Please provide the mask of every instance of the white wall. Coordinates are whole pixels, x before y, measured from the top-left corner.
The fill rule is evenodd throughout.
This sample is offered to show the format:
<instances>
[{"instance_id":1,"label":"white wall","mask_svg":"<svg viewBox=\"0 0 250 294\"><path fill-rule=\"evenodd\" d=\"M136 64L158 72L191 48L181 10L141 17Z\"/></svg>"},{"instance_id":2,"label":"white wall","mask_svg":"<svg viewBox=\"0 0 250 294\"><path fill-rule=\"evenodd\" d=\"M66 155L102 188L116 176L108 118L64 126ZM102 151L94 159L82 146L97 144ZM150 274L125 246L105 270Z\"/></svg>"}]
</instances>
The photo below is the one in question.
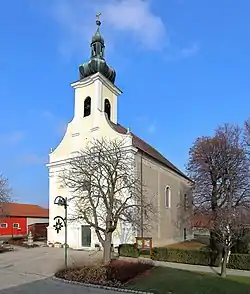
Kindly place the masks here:
<instances>
[{"instance_id":1,"label":"white wall","mask_svg":"<svg viewBox=\"0 0 250 294\"><path fill-rule=\"evenodd\" d=\"M31 217L27 218L27 226L32 224L39 223L49 223L49 218L29 218Z\"/></svg>"},{"instance_id":2,"label":"white wall","mask_svg":"<svg viewBox=\"0 0 250 294\"><path fill-rule=\"evenodd\" d=\"M58 179L58 174L65 165L68 158L72 157L72 153L79 151L85 147L94 138L98 138L105 137L111 139L125 139L127 146L132 146L132 138L131 134L121 134L116 132L107 120L102 108L104 98L109 98L112 109L112 115L111 120L116 123L117 115L117 96L121 93L119 89L114 86L109 82L103 80L103 77L98 74L94 78L90 76L89 80L80 81L72 85L75 89L75 112L72 121L68 124L66 132L60 144L50 154L50 158L48 166L49 170L49 212L48 241L53 243L57 242L64 243L64 237L65 233L64 228L57 234L53 226L55 223L54 217L59 216L64 217L64 208L54 204L54 199L58 196L68 197L70 195L66 188L62 187ZM85 223L76 222L68 224L68 245L73 248L82 248L81 226ZM83 117L84 100L87 95L93 98L91 103L91 115L87 117ZM95 244L99 243L95 233L92 229L91 244L91 248L94 248ZM116 244L120 238L115 236ZM69 207L69 214L72 207Z\"/></svg>"}]
</instances>

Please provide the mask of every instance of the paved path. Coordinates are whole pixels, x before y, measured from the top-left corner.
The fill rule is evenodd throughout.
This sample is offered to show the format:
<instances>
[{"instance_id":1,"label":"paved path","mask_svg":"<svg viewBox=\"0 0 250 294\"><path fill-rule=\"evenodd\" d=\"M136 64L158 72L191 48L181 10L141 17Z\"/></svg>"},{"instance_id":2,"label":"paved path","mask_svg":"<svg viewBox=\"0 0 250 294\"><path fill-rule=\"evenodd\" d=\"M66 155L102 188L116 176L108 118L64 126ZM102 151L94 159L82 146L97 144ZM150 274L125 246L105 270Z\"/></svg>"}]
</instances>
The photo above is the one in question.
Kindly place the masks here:
<instances>
[{"instance_id":1,"label":"paved path","mask_svg":"<svg viewBox=\"0 0 250 294\"><path fill-rule=\"evenodd\" d=\"M184 270L198 272L211 273L216 274L220 274L220 267L213 267L196 265L177 263L166 262L160 261L154 261L148 258L138 258L138 260L142 260L143 261L152 263L156 266L167 267ZM250 277L250 271L241 270L227 269L227 275L236 276L243 276ZM124 257L120 257L121 259L130 260L135 260L134 258Z\"/></svg>"},{"instance_id":2,"label":"paved path","mask_svg":"<svg viewBox=\"0 0 250 294\"><path fill-rule=\"evenodd\" d=\"M53 279L45 279L43 280L37 281L19 286L7 289L2 290L1 289L0 294L54 294L58 293L63 294L119 294L122 292L117 292L111 291L95 288L91 288L85 287L78 285L69 284L52 280Z\"/></svg>"},{"instance_id":3,"label":"paved path","mask_svg":"<svg viewBox=\"0 0 250 294\"><path fill-rule=\"evenodd\" d=\"M0 254L0 290L8 288L15 286L22 285L50 277L54 274L54 272L63 266L64 262L64 249L50 248L46 247L42 247L29 249L19 247L14 251ZM69 250L69 256L68 260L70 265L75 264L81 264L95 260L100 259L100 254L95 252L81 251L77 251ZM35 290L33 293L37 294Z\"/></svg>"},{"instance_id":4,"label":"paved path","mask_svg":"<svg viewBox=\"0 0 250 294\"><path fill-rule=\"evenodd\" d=\"M184 264L179 263L161 262L156 262L156 265L159 266L171 267L172 268L185 270L190 271L199 272L220 274L220 267L213 267L196 265ZM238 270L231 269L227 269L227 275L238 276L243 276L250 277L250 271Z\"/></svg>"}]
</instances>

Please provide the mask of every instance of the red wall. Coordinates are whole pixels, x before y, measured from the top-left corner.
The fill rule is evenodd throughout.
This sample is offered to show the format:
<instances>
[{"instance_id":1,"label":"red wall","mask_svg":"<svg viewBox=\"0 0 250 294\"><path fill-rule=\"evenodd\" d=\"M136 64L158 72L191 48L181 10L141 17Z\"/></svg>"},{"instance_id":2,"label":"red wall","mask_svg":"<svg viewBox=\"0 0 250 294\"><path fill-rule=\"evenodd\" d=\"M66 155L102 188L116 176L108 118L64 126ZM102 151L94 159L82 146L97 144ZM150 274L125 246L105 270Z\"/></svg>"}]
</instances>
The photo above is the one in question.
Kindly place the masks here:
<instances>
[{"instance_id":1,"label":"red wall","mask_svg":"<svg viewBox=\"0 0 250 294\"><path fill-rule=\"evenodd\" d=\"M0 218L0 223L7 223L7 228L1 228L0 226L0 236L14 236L23 235L27 235L27 219L24 217L7 217L5 218ZM13 224L15 223L17 223L19 224L19 228L13 228Z\"/></svg>"}]
</instances>

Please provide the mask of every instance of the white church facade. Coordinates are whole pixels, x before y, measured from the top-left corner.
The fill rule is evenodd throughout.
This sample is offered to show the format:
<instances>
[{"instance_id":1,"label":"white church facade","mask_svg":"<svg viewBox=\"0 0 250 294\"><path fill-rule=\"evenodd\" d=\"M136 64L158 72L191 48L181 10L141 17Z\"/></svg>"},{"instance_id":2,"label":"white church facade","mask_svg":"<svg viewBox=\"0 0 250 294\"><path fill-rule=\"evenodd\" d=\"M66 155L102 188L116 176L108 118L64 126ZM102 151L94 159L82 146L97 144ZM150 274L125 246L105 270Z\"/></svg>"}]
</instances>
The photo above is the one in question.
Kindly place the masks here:
<instances>
[{"instance_id":1,"label":"white church facade","mask_svg":"<svg viewBox=\"0 0 250 294\"><path fill-rule=\"evenodd\" d=\"M64 217L64 208L54 204L55 198L59 196L69 198L69 191L62 185L58 175L72 154L81 150L95 138L121 139L134 150L136 167L141 174L149 195L155 195L155 201L158 217L150 230L144 234L153 238L153 244L158 246L176 242L192 237L192 232L186 217L192 211L180 205L191 199L190 179L177 168L155 149L144 141L119 124L117 115L118 99L122 92L115 84L116 71L108 65L104 57L105 44L99 30L101 22L97 19L97 30L92 38L91 47L91 59L79 67L80 79L72 84L75 99L73 119L68 123L65 135L60 143L49 155L49 161L47 165L49 172L49 225L47 229L47 238L49 243L59 243L64 244L64 226L58 233L54 228L56 216ZM94 249L99 242L93 229L84 223L78 222L68 222L68 231L67 242L70 247L76 249ZM113 238L113 245L135 242L136 233L129 230L125 227L118 226ZM69 204L69 212L74 208Z\"/></svg>"}]
</instances>

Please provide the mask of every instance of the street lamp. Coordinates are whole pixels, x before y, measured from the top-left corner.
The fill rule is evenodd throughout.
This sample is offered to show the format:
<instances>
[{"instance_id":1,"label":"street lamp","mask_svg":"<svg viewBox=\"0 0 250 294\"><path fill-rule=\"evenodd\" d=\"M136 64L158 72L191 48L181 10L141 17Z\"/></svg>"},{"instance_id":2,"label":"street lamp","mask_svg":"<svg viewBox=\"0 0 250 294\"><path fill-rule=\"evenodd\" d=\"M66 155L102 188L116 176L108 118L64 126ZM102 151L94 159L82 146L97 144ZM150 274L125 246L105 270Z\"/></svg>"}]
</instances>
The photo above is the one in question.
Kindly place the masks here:
<instances>
[{"instance_id":1,"label":"street lamp","mask_svg":"<svg viewBox=\"0 0 250 294\"><path fill-rule=\"evenodd\" d=\"M59 206L63 206L65 210L65 217L59 216L54 217L54 219L56 222L54 226L53 226L58 234L63 227L65 228L65 242L64 246L65 260L65 268L67 268L67 251L68 247L67 242L67 206L68 206L67 202L67 198L65 198L61 196L57 196L54 201L54 205L55 204Z\"/></svg>"}]
</instances>

